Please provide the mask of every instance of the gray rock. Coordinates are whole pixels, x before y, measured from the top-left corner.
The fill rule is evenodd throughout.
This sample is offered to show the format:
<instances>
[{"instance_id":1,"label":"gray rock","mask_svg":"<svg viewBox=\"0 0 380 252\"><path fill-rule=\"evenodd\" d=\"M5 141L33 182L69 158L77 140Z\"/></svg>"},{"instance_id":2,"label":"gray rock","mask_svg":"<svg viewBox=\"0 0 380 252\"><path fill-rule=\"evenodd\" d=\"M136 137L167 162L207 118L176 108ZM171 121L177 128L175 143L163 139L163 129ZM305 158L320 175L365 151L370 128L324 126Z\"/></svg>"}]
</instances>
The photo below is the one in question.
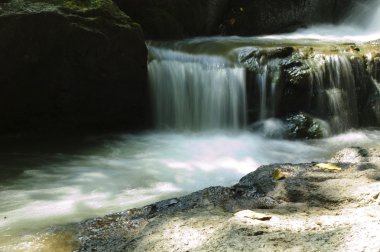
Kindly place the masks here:
<instances>
[{"instance_id":1,"label":"gray rock","mask_svg":"<svg viewBox=\"0 0 380 252\"><path fill-rule=\"evenodd\" d=\"M330 161L330 162L341 163L353 163L364 162L368 161L368 158L369 154L367 150L363 148L359 147L350 147L339 151L335 155Z\"/></svg>"},{"instance_id":2,"label":"gray rock","mask_svg":"<svg viewBox=\"0 0 380 252\"><path fill-rule=\"evenodd\" d=\"M290 139L318 139L326 136L326 131L323 126L321 121L311 117L311 116L304 113L298 113L298 114L291 116L286 119L286 137Z\"/></svg>"}]
</instances>

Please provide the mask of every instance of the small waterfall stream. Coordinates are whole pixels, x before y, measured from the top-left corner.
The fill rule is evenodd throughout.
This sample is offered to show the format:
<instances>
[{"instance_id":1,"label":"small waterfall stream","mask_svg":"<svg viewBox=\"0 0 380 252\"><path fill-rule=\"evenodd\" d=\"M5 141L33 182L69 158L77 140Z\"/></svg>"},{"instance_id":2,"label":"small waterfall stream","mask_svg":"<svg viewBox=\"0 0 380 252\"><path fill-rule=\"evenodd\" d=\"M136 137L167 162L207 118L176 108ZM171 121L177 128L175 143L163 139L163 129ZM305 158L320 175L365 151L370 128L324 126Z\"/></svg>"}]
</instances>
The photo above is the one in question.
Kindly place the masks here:
<instances>
[{"instance_id":1,"label":"small waterfall stream","mask_svg":"<svg viewBox=\"0 0 380 252\"><path fill-rule=\"evenodd\" d=\"M276 116L276 105L277 107L276 93L278 85L280 70L279 72L278 60L273 60L264 64L259 66L259 70L256 76L258 86L260 93L260 109L259 119L264 120L268 118L272 118Z\"/></svg>"},{"instance_id":2,"label":"small waterfall stream","mask_svg":"<svg viewBox=\"0 0 380 252\"><path fill-rule=\"evenodd\" d=\"M295 56L304 53L296 51L286 57L276 57L270 56L273 50L281 51L281 47L270 48L246 46L246 43L254 43L258 41L253 38L237 40L233 39L222 41L217 39L213 41L201 39L196 39L181 42L180 47L176 43L163 46L153 44L149 45L151 59L148 66L157 126L161 129L191 130L240 129L248 125L271 118L285 119L295 113L304 112L327 122L330 126L324 131L336 134L365 125L376 125L379 116L376 108L372 108L372 116L361 113L368 102L371 92L379 92L374 87L370 72L363 59L344 52L333 54L316 53L311 57L290 63ZM213 48L221 47L220 52L207 54L204 49L208 47ZM307 79L301 83L297 83L297 78ZM296 106L292 107L298 100L305 100ZM305 90L300 93L297 89ZM288 97L286 102L283 97ZM286 78L287 72L290 77Z\"/></svg>"},{"instance_id":3,"label":"small waterfall stream","mask_svg":"<svg viewBox=\"0 0 380 252\"><path fill-rule=\"evenodd\" d=\"M329 121L334 133L339 133L358 126L358 109L356 91L357 85L355 81L353 66L348 57L335 55L333 56L319 56L309 62L313 70L310 75L310 81L313 88L318 95L318 102L314 105L319 108L321 114L325 113L326 117Z\"/></svg>"},{"instance_id":4,"label":"small waterfall stream","mask_svg":"<svg viewBox=\"0 0 380 252\"><path fill-rule=\"evenodd\" d=\"M148 67L154 103L154 108L156 112L156 122L159 128L173 128L181 130L232 129L237 129L242 128L245 124L246 107L245 100L245 69L231 65L224 57L203 55L194 55L150 47L150 51L154 56Z\"/></svg>"}]
</instances>

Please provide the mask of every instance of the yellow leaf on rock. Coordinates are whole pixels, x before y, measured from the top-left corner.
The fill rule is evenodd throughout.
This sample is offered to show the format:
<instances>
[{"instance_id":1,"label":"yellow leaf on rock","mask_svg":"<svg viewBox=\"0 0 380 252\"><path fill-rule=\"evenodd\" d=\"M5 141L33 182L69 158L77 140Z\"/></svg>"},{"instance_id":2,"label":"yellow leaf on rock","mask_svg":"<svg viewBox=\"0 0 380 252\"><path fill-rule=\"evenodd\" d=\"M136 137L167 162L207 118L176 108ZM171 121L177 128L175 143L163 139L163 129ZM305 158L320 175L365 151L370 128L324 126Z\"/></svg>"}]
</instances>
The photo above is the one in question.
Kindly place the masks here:
<instances>
[{"instance_id":1,"label":"yellow leaf on rock","mask_svg":"<svg viewBox=\"0 0 380 252\"><path fill-rule=\"evenodd\" d=\"M339 167L333 164L325 163L320 163L316 164L316 166L322 169L330 171L339 171L343 170Z\"/></svg>"},{"instance_id":2,"label":"yellow leaf on rock","mask_svg":"<svg viewBox=\"0 0 380 252\"><path fill-rule=\"evenodd\" d=\"M275 180L280 180L285 178L285 174L280 170L279 169L275 169L272 174L272 178Z\"/></svg>"}]
</instances>

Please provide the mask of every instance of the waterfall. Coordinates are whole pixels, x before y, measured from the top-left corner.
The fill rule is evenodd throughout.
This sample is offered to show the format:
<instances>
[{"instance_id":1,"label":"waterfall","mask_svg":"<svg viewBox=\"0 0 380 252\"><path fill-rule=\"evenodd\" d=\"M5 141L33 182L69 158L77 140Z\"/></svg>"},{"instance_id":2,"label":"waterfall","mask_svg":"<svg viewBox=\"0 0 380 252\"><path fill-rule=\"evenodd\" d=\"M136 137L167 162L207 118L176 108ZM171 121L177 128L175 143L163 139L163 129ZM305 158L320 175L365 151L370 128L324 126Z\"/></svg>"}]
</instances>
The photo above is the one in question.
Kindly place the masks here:
<instances>
[{"instance_id":1,"label":"waterfall","mask_svg":"<svg viewBox=\"0 0 380 252\"><path fill-rule=\"evenodd\" d=\"M246 107L245 80L245 72L244 68L234 66L225 59L218 56L200 55L177 52L172 50L155 48L150 45L150 51L152 59L148 66L150 82L154 102L156 121L158 128L172 128L182 130L232 129L237 129L242 128L245 124Z\"/></svg>"},{"instance_id":2,"label":"waterfall","mask_svg":"<svg viewBox=\"0 0 380 252\"><path fill-rule=\"evenodd\" d=\"M312 70L310 74L310 80L311 86L315 89L314 93L318 94L317 104L315 105L327 118L332 128L333 132L338 133L343 132L349 128L358 126L358 109L356 93L356 85L353 66L348 57L335 55L331 56L325 56L319 55L308 62Z\"/></svg>"},{"instance_id":3,"label":"waterfall","mask_svg":"<svg viewBox=\"0 0 380 252\"><path fill-rule=\"evenodd\" d=\"M364 57L359 57L351 45L344 46L344 50L323 52L307 48L287 47L273 45L269 47L262 46L263 40L254 38L199 38L175 42L158 42L149 44L149 60L148 69L156 124L159 129L193 130L228 129L240 129L268 119L273 118L286 124L294 116L300 113L305 114L321 125L322 130L336 134L355 128L376 126L380 119L380 104L378 96L378 59L369 54ZM258 43L258 48L251 45Z\"/></svg>"},{"instance_id":4,"label":"waterfall","mask_svg":"<svg viewBox=\"0 0 380 252\"><path fill-rule=\"evenodd\" d=\"M376 118L378 123L380 124L380 99L378 100L373 105L373 109L375 113ZM378 95L376 96L380 97L380 82L378 81L374 78L371 79L376 91L376 94L373 95Z\"/></svg>"},{"instance_id":5,"label":"waterfall","mask_svg":"<svg viewBox=\"0 0 380 252\"><path fill-rule=\"evenodd\" d=\"M259 119L262 120L269 118L276 117L276 112L277 98L276 96L279 79L280 70L279 69L279 61L275 59L261 65L260 68L259 73L257 73L257 82L259 86L260 96L260 112Z\"/></svg>"},{"instance_id":6,"label":"waterfall","mask_svg":"<svg viewBox=\"0 0 380 252\"><path fill-rule=\"evenodd\" d=\"M268 69L268 65L267 67L266 65L262 67L262 72L258 73L257 77L258 85L259 83L260 97L260 114L259 118L262 120L267 118L268 117L267 100L267 92L268 74L269 76Z\"/></svg>"}]
</instances>

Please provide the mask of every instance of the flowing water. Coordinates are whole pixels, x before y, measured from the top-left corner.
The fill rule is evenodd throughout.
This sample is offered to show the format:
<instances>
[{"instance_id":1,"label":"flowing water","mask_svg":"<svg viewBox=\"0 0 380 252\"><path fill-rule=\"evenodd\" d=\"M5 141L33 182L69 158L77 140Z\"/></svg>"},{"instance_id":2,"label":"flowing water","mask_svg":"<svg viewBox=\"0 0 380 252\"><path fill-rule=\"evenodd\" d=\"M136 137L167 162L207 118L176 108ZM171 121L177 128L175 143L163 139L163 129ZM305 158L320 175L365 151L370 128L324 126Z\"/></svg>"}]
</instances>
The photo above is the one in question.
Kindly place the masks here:
<instances>
[{"instance_id":1,"label":"flowing water","mask_svg":"<svg viewBox=\"0 0 380 252\"><path fill-rule=\"evenodd\" d=\"M362 40L375 37L379 39L380 4L371 7L372 13L365 22L359 22L351 16L344 25L337 27L317 27L292 34L250 38L231 37L227 38L218 37L197 39L167 43L148 43L150 54L148 70L157 126L155 131L136 134L79 137L73 138L0 137L0 251L29 251L35 238L32 234L49 226L77 221L151 203L166 198L179 196L212 185L233 185L244 175L254 170L261 165L273 163L326 161L337 151L347 146L379 147L380 130L347 130L358 125L358 107L355 90L363 88L362 83L358 83L360 68L345 55L337 56L317 57L309 62L310 66L318 66L309 76L310 87L317 93L324 93L316 101L316 107L320 106L320 112L332 115L326 121L337 134L321 140L297 141L267 138L260 133L247 130L247 115L249 111L247 99L247 71L239 62L239 57L248 50L254 50L258 47L296 45L311 45L328 44L332 38L337 39L341 33L348 34L344 39ZM258 86L258 120L262 120L269 131L278 131L281 123L275 118L278 106L279 61L275 59L265 60L258 58L251 62L257 69L254 81ZM380 96L380 86L377 77L373 76L370 83ZM359 39L359 29L354 27L359 23L366 26ZM380 103L374 109L380 123ZM316 37L325 39L315 41Z\"/></svg>"},{"instance_id":2,"label":"flowing water","mask_svg":"<svg viewBox=\"0 0 380 252\"><path fill-rule=\"evenodd\" d=\"M245 101L245 69L232 65L225 59L219 56L195 55L151 47L149 52L160 59L151 62L148 67L154 102L157 126L160 128L170 127L180 130L193 129L199 130L229 128L237 129L242 127L245 123L246 106Z\"/></svg>"},{"instance_id":3,"label":"flowing water","mask_svg":"<svg viewBox=\"0 0 380 252\"><path fill-rule=\"evenodd\" d=\"M1 139L10 144L0 152L1 163L0 194L1 201L0 210L0 251L10 251L4 244L15 242L17 248L25 251L33 241L29 234L55 224L67 223L143 205L162 199L181 195L213 185L229 186L237 182L243 175L255 170L259 165L273 163L323 161L331 157L334 152L346 146L355 146L372 147L377 145L380 140L380 131L356 131L317 141L292 141L268 139L260 135L245 131L235 133L217 131L213 132L190 133L154 132L137 135L126 135L95 137L90 137L79 139L31 139L21 149L17 143L17 139Z\"/></svg>"}]
</instances>

